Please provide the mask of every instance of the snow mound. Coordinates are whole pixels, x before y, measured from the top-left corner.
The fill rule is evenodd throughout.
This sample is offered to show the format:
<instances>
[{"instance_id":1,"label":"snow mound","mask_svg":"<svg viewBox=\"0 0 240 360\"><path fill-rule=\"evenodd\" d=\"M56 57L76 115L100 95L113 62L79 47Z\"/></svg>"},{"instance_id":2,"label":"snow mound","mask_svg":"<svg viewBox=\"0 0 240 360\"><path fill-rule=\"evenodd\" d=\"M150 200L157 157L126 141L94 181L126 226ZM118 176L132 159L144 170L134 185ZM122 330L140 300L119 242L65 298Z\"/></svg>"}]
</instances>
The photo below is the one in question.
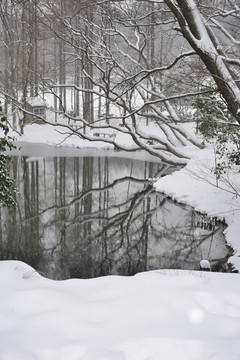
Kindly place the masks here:
<instances>
[{"instance_id":1,"label":"snow mound","mask_svg":"<svg viewBox=\"0 0 240 360\"><path fill-rule=\"evenodd\" d=\"M0 268L1 303L0 310L0 360L67 360L176 360L208 360L212 359L225 360L238 359L240 352L240 295L239 276L235 274L225 274L193 271L163 270L141 273L131 277L111 276L87 280L75 279L60 281L49 280L41 276L33 269L24 263L17 261L1 261Z\"/></svg>"}]
</instances>

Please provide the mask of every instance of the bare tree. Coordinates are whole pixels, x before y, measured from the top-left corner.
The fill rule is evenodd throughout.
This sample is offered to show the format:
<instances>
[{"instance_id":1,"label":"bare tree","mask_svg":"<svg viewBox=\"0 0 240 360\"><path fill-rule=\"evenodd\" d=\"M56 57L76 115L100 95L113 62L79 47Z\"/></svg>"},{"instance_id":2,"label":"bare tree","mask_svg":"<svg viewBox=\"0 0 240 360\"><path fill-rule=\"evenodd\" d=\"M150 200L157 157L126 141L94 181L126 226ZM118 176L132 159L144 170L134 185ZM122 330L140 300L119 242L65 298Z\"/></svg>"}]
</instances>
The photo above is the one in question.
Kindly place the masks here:
<instances>
[{"instance_id":1,"label":"bare tree","mask_svg":"<svg viewBox=\"0 0 240 360\"><path fill-rule=\"evenodd\" d=\"M163 95L169 91L169 85L166 80L173 68L194 52L186 50L176 57L172 54L167 57L169 65L161 65L163 58L153 61L154 52L157 52L160 46L162 52L163 37L167 37L170 30L168 23L167 14L162 5L153 7L139 5L137 1L131 4L119 2L109 2L110 8L94 2L90 4L86 11L84 6L71 16L60 17L64 30L64 38L66 51L73 62L81 60L82 87L77 86L76 83L54 84L50 86L52 92L64 88L73 88L82 95L82 111L79 116L71 116L67 113L63 114L70 120L68 124L62 125L71 132L91 141L104 141L112 144L117 148L133 151L140 149L144 149L163 160L173 164L185 164L188 158L183 149L189 141L200 147L200 142L185 132L181 127L182 119L178 116L176 111L169 101L171 98L176 99L176 95ZM147 117L154 121L160 134L149 134L141 130L141 126ZM132 138L133 146L124 146L108 134L112 132L122 133ZM96 111L95 99L105 99L106 112ZM159 22L158 29L162 34L160 43L152 38L154 30L154 22ZM147 44L150 33L151 45ZM177 47L177 41L173 42L173 47ZM63 39L62 35L58 33L59 38ZM180 96L188 96L189 92ZM70 125L72 120L74 128ZM193 94L197 92L193 88ZM57 11L54 7L55 16Z\"/></svg>"},{"instance_id":2,"label":"bare tree","mask_svg":"<svg viewBox=\"0 0 240 360\"><path fill-rule=\"evenodd\" d=\"M35 8L40 15L41 23L54 38L59 49L59 57L57 50L47 74L42 73L42 86L61 102L60 112L67 118L67 122L60 121L66 132L66 137L74 134L91 141L103 141L125 150L132 151L143 149L169 163L177 165L185 165L189 158L185 150L188 143L201 147L201 142L182 127L182 122L192 121L191 100L201 94L201 85L206 78L213 78L216 84L212 91L220 91L236 121L240 123L239 60L238 22L240 10L237 2L228 0L223 2L206 0L201 2L190 0L184 1L160 0L154 2L150 0L142 1L68 1L62 0L54 3L36 2ZM74 112L67 111L68 105L65 94L74 90ZM123 146L117 134L123 134L131 139L133 145ZM150 120L156 127L152 135L145 125ZM59 66L59 76L53 76L56 66ZM10 97L16 97L12 92ZM58 115L56 119L58 125Z\"/></svg>"}]
</instances>

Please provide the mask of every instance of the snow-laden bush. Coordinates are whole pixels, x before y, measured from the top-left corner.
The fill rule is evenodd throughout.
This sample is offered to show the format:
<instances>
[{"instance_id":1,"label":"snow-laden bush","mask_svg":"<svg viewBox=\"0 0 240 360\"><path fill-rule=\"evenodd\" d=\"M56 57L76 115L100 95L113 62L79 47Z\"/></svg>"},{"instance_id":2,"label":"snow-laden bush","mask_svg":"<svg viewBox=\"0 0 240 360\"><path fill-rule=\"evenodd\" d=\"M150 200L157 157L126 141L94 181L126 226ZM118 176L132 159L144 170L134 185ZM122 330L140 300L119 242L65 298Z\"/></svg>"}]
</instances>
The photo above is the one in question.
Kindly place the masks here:
<instances>
[{"instance_id":1,"label":"snow-laden bush","mask_svg":"<svg viewBox=\"0 0 240 360\"><path fill-rule=\"evenodd\" d=\"M1 135L0 140L0 206L6 206L11 208L16 206L15 196L16 190L13 183L13 179L10 176L7 167L9 161L10 161L11 157L5 154L7 149L16 148L13 144L13 138L8 135L9 129L6 118L3 115L0 120L0 131ZM1 106L0 111L2 111Z\"/></svg>"},{"instance_id":2,"label":"snow-laden bush","mask_svg":"<svg viewBox=\"0 0 240 360\"><path fill-rule=\"evenodd\" d=\"M213 92L204 97L200 97L193 103L196 110L198 125L198 129L203 135L207 142L214 144L215 150L215 167L211 170L215 173L217 181L221 176L221 175L226 173L232 166L237 167L240 165L240 126L228 110L226 103L219 93Z\"/></svg>"}]
</instances>

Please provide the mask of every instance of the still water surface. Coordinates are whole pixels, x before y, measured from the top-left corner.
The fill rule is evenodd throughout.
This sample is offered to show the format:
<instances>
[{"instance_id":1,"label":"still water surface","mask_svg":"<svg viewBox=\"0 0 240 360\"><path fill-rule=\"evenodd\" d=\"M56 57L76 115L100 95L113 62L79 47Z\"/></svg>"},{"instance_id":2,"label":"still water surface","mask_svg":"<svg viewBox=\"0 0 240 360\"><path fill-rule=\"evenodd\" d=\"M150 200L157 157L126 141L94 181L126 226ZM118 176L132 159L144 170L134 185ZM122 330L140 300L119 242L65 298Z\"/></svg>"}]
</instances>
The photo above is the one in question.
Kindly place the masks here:
<instances>
[{"instance_id":1,"label":"still water surface","mask_svg":"<svg viewBox=\"0 0 240 360\"><path fill-rule=\"evenodd\" d=\"M13 159L11 170L21 194L16 212L1 208L0 221L0 259L15 259L24 261L46 276L53 279L82 278L90 278L109 274L132 275L138 272L162 268L198 269L200 260L204 258L210 259L214 268L220 271L225 271L229 250L225 245L222 224L209 220L193 211L191 207L182 205L169 199L164 195L154 191L151 179L164 175L174 170L166 165L146 159L141 160L126 158L126 154L120 153L86 150L56 150L50 147L26 146Z\"/></svg>"}]
</instances>

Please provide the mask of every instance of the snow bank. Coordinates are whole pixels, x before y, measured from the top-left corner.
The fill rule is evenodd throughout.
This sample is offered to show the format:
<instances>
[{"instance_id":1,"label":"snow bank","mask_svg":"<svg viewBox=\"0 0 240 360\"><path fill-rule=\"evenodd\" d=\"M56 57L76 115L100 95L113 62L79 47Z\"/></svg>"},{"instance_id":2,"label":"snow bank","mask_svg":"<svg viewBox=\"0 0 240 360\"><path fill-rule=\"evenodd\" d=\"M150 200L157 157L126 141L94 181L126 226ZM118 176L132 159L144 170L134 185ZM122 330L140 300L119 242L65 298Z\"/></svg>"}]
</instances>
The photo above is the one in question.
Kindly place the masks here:
<instances>
[{"instance_id":1,"label":"snow bank","mask_svg":"<svg viewBox=\"0 0 240 360\"><path fill-rule=\"evenodd\" d=\"M132 277L111 276L87 280L74 279L63 281L54 281L42 277L33 269L20 261L1 261L0 266L0 285L1 289L0 312L0 360L7 360L158 360L162 359L167 360L228 360L239 359L240 349L240 288L238 275L190 271L165 270L142 273Z\"/></svg>"},{"instance_id":2,"label":"snow bank","mask_svg":"<svg viewBox=\"0 0 240 360\"><path fill-rule=\"evenodd\" d=\"M212 217L216 217L221 220L225 220L228 226L225 233L227 244L233 248L235 252L233 256L229 260L235 269L240 270L240 223L239 219L240 211L240 198L236 194L236 190L240 188L240 179L239 172L233 169L229 170L227 174L223 175L217 186L216 178L211 169L214 168L214 149L209 145L205 150L197 150L189 149L192 158L186 167L165 177L159 179L154 185L156 190L164 193L181 203L185 203L192 206L195 210L206 214Z\"/></svg>"},{"instance_id":3,"label":"snow bank","mask_svg":"<svg viewBox=\"0 0 240 360\"><path fill-rule=\"evenodd\" d=\"M24 127L24 134L22 135L18 134L14 131L11 130L10 135L14 137L17 141L31 143L47 144L49 145L70 147L85 148L92 148L111 149L114 147L111 145L101 141L97 142L93 142L86 140L82 139L78 136L69 133L69 131L60 126L54 126L47 124L42 125L36 124L32 124Z\"/></svg>"}]
</instances>

